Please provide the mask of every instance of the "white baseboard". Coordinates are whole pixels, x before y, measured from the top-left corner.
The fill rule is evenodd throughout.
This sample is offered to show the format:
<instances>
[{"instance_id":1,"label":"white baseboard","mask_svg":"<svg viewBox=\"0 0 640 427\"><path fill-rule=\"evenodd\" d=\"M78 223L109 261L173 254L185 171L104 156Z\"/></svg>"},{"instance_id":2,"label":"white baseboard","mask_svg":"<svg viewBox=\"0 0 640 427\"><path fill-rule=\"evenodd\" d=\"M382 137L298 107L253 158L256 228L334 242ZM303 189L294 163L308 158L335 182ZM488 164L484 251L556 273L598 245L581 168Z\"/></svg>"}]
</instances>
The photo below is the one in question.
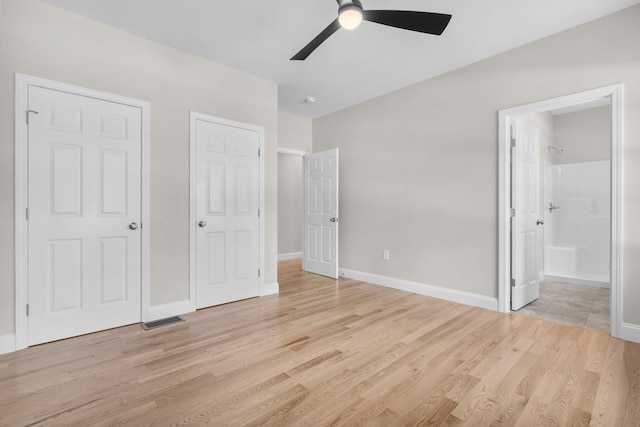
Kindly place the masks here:
<instances>
[{"instance_id":1,"label":"white baseboard","mask_svg":"<svg viewBox=\"0 0 640 427\"><path fill-rule=\"evenodd\" d=\"M176 302L158 305L149 307L147 311L147 318L142 320L146 322L162 319L169 317L183 314L188 313L193 311L191 307L189 299Z\"/></svg>"},{"instance_id":2,"label":"white baseboard","mask_svg":"<svg viewBox=\"0 0 640 427\"><path fill-rule=\"evenodd\" d=\"M346 269L340 269L340 275L352 279L359 280L378 285L389 287L414 293L450 301L464 304L496 311L498 311L498 299L462 291L454 290L400 279Z\"/></svg>"},{"instance_id":3,"label":"white baseboard","mask_svg":"<svg viewBox=\"0 0 640 427\"><path fill-rule=\"evenodd\" d=\"M273 282L275 283L263 284L260 291L260 296L265 296L279 293L279 283L277 282Z\"/></svg>"},{"instance_id":4,"label":"white baseboard","mask_svg":"<svg viewBox=\"0 0 640 427\"><path fill-rule=\"evenodd\" d=\"M16 339L15 334L0 335L0 354L4 354L9 353L16 351Z\"/></svg>"},{"instance_id":5,"label":"white baseboard","mask_svg":"<svg viewBox=\"0 0 640 427\"><path fill-rule=\"evenodd\" d=\"M626 323L622 323L620 330L620 338L627 341L631 341L636 343L640 343L640 326Z\"/></svg>"},{"instance_id":6,"label":"white baseboard","mask_svg":"<svg viewBox=\"0 0 640 427\"><path fill-rule=\"evenodd\" d=\"M303 254L302 252L293 252L289 253L279 254L277 258L278 260L279 261L295 259L302 258Z\"/></svg>"}]
</instances>

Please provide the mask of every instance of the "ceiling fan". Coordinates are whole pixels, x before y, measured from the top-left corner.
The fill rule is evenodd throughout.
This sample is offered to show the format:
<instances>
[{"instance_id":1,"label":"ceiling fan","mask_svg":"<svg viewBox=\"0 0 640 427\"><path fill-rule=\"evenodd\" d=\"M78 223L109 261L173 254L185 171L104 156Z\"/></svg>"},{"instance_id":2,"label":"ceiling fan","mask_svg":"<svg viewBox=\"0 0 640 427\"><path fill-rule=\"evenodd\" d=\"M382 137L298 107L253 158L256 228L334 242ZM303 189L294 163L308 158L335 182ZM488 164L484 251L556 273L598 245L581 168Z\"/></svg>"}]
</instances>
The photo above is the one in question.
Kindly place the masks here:
<instances>
[{"instance_id":1,"label":"ceiling fan","mask_svg":"<svg viewBox=\"0 0 640 427\"><path fill-rule=\"evenodd\" d=\"M348 29L354 29L364 20L402 29L437 35L441 35L447 26L452 16L448 14L433 13L429 12L396 10L363 10L360 0L336 0L339 6L337 18L299 52L290 59L293 60L304 60L321 44L341 27Z\"/></svg>"}]
</instances>

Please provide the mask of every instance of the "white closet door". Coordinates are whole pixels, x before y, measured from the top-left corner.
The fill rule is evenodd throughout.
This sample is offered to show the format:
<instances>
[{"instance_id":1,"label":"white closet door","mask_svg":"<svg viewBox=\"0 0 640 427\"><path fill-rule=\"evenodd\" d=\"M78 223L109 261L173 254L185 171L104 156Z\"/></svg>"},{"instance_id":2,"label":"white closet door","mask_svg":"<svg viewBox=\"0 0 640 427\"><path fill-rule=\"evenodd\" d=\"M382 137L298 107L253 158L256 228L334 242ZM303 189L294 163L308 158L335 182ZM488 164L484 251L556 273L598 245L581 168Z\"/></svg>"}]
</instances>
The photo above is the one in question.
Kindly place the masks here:
<instances>
[{"instance_id":1,"label":"white closet door","mask_svg":"<svg viewBox=\"0 0 640 427\"><path fill-rule=\"evenodd\" d=\"M88 97L31 86L29 90L29 109L37 113L30 114L29 133L29 206L28 210L29 282L28 340L31 345L138 322L141 316L141 235L140 231L141 205L141 112L139 108Z\"/></svg>"},{"instance_id":2,"label":"white closet door","mask_svg":"<svg viewBox=\"0 0 640 427\"><path fill-rule=\"evenodd\" d=\"M253 130L198 119L196 123L196 274L196 307L201 308L258 296L260 291L259 274L259 178L259 133Z\"/></svg>"}]
</instances>

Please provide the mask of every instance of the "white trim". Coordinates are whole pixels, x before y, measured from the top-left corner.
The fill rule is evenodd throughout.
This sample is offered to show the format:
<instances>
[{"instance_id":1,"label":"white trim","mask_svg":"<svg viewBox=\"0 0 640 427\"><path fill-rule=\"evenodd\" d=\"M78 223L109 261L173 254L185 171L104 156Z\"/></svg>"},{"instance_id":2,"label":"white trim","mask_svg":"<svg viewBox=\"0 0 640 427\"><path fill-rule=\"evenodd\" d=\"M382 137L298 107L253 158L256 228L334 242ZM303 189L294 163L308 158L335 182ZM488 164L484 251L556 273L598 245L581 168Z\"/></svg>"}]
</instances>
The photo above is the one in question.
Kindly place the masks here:
<instances>
[{"instance_id":1,"label":"white trim","mask_svg":"<svg viewBox=\"0 0 640 427\"><path fill-rule=\"evenodd\" d=\"M143 101L142 114L142 162L141 167L142 189L141 200L142 204L141 209L141 265L142 274L141 279L141 321L148 321L149 311L151 304L151 286L150 282L151 272L151 209L150 198L151 192L150 185L151 181L150 174L150 152L151 130L151 118L150 103Z\"/></svg>"},{"instance_id":2,"label":"white trim","mask_svg":"<svg viewBox=\"0 0 640 427\"><path fill-rule=\"evenodd\" d=\"M264 148L265 132L263 127L190 111L189 120L190 125L189 148L189 172L190 176L189 185L189 298L191 312L196 310L196 185L196 121L200 120L223 125L236 127L257 132L259 136L259 149L261 154L259 158L259 208L261 213L259 219L259 268L262 273L259 277L259 291L261 296L265 286L264 282L265 270L264 246L265 238L265 169L264 165L265 153Z\"/></svg>"},{"instance_id":3,"label":"white trim","mask_svg":"<svg viewBox=\"0 0 640 427\"><path fill-rule=\"evenodd\" d=\"M28 204L27 195L28 185L26 164L28 159L27 147L28 139L28 131L25 119L25 112L28 108L28 87L34 86L117 103L140 108L141 114L142 163L141 168L141 223L147 226L140 228L141 234L141 302L140 319L146 318L150 296L150 193L149 189L150 173L149 163L150 129L150 103L145 101L40 78L23 74L16 73L15 78L15 216L15 342L17 350L28 347L27 317L24 308L27 303L28 284L27 280L28 264L27 223L24 213Z\"/></svg>"},{"instance_id":4,"label":"white trim","mask_svg":"<svg viewBox=\"0 0 640 427\"><path fill-rule=\"evenodd\" d=\"M264 296L276 294L280 293L279 292L279 285L278 281L273 283L263 284L261 285L260 294L261 297Z\"/></svg>"},{"instance_id":5,"label":"white trim","mask_svg":"<svg viewBox=\"0 0 640 427\"><path fill-rule=\"evenodd\" d=\"M15 319L15 344L16 350L26 348L28 344L27 317L24 309L27 303L28 287L27 279L28 257L28 224L23 213L28 203L27 195L28 181L27 176L28 172L27 165L28 154L27 150L28 132L24 116L22 112L28 109L28 90L29 78L16 73L15 90L15 156L14 167L15 187L14 196L15 212L14 216L15 226L14 239L15 297L14 313Z\"/></svg>"},{"instance_id":6,"label":"white trim","mask_svg":"<svg viewBox=\"0 0 640 427\"><path fill-rule=\"evenodd\" d=\"M499 111L499 211L498 248L499 311L510 312L510 257L511 253L510 230L510 217L509 213L511 200L510 173L511 151L509 142L511 122L518 115L531 114L587 102L603 98L611 98L612 131L611 154L611 306L610 314L611 336L620 337L623 317L622 309L623 283L623 141L623 84L614 85L507 109Z\"/></svg>"},{"instance_id":7,"label":"white trim","mask_svg":"<svg viewBox=\"0 0 640 427\"><path fill-rule=\"evenodd\" d=\"M621 325L619 338L624 340L633 342L640 343L640 326L626 323L622 323Z\"/></svg>"},{"instance_id":8,"label":"white trim","mask_svg":"<svg viewBox=\"0 0 640 427\"><path fill-rule=\"evenodd\" d=\"M546 275L542 278L545 280L557 282L561 282L580 285L605 288L610 288L610 283L608 282L589 280L577 278L560 276Z\"/></svg>"},{"instance_id":9,"label":"white trim","mask_svg":"<svg viewBox=\"0 0 640 427\"><path fill-rule=\"evenodd\" d=\"M144 321L147 322L162 319L173 316L184 314L192 311L190 308L190 300L183 300L181 301L173 302L149 307L147 312L148 318Z\"/></svg>"},{"instance_id":10,"label":"white trim","mask_svg":"<svg viewBox=\"0 0 640 427\"><path fill-rule=\"evenodd\" d=\"M15 334L0 335L0 355L16 351L16 338Z\"/></svg>"},{"instance_id":11,"label":"white trim","mask_svg":"<svg viewBox=\"0 0 640 427\"><path fill-rule=\"evenodd\" d=\"M497 311L498 305L498 300L494 298L467 292L461 291L400 279L347 269L340 268L340 276L369 283L388 287L418 294L432 297L491 310Z\"/></svg>"},{"instance_id":12,"label":"white trim","mask_svg":"<svg viewBox=\"0 0 640 427\"><path fill-rule=\"evenodd\" d=\"M279 262L280 261L302 258L303 254L301 251L299 252L293 252L289 253L279 254L277 258Z\"/></svg>"},{"instance_id":13,"label":"white trim","mask_svg":"<svg viewBox=\"0 0 640 427\"><path fill-rule=\"evenodd\" d=\"M291 149L282 147L278 147L277 152L278 154L282 154L295 156L304 157L307 153L307 152L300 150Z\"/></svg>"}]
</instances>

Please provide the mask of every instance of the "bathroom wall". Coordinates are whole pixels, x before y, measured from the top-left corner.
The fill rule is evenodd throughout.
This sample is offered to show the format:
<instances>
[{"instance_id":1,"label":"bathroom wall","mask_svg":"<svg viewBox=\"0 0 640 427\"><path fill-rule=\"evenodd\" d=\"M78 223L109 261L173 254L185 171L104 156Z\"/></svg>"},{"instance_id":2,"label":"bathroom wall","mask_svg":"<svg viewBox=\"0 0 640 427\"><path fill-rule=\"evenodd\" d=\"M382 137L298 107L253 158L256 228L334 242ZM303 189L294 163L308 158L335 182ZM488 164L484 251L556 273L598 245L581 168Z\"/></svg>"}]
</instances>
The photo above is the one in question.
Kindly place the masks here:
<instances>
[{"instance_id":1,"label":"bathroom wall","mask_svg":"<svg viewBox=\"0 0 640 427\"><path fill-rule=\"evenodd\" d=\"M608 105L603 107L593 108L577 112L558 115L553 116L553 123L554 145L564 150L562 154L551 154L552 163L558 164L590 162L610 159L611 123L611 107Z\"/></svg>"}]
</instances>

